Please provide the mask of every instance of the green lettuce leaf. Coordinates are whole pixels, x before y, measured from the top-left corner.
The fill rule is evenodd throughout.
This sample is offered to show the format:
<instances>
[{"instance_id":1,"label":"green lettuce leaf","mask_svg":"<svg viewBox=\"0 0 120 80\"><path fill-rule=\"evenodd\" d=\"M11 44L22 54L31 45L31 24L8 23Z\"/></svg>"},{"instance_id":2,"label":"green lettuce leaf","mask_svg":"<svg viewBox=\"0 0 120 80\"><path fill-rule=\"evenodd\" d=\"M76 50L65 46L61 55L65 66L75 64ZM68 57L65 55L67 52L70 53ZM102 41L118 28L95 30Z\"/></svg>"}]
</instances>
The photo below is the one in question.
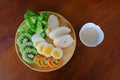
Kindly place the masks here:
<instances>
[{"instance_id":1,"label":"green lettuce leaf","mask_svg":"<svg viewBox=\"0 0 120 80\"><path fill-rule=\"evenodd\" d=\"M41 35L44 39L46 36L46 30L48 27L48 26L47 22L46 22L50 14L49 12L45 12L38 14L40 13L35 13L29 10L30 11L28 11L24 14L25 22L29 29L29 33L31 34L32 33L37 33L41 34ZM25 32L23 27L21 30L23 32Z\"/></svg>"},{"instance_id":2,"label":"green lettuce leaf","mask_svg":"<svg viewBox=\"0 0 120 80\"><path fill-rule=\"evenodd\" d=\"M27 33L31 35L33 35L35 33L32 31L31 30L25 22L24 24L22 24L18 29L18 33L19 31L22 35L22 33Z\"/></svg>"}]
</instances>

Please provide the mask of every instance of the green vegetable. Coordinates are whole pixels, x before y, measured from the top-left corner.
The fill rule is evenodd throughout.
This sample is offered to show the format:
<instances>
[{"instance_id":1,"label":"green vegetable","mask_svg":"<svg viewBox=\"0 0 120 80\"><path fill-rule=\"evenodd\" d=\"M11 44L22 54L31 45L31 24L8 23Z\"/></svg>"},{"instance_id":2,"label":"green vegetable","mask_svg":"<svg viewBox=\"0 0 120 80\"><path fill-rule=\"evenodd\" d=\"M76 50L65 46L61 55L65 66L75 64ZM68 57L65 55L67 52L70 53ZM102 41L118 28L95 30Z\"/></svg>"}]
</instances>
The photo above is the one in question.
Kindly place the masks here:
<instances>
[{"instance_id":1,"label":"green vegetable","mask_svg":"<svg viewBox=\"0 0 120 80\"><path fill-rule=\"evenodd\" d=\"M46 33L44 32L40 34L42 35L41 36L44 38L46 37Z\"/></svg>"},{"instance_id":2,"label":"green vegetable","mask_svg":"<svg viewBox=\"0 0 120 80\"><path fill-rule=\"evenodd\" d=\"M30 33L37 33L41 34L41 35L44 39L46 36L46 30L48 27L46 20L47 20L50 14L49 12L45 12L38 14L40 13L35 13L31 11L27 11L24 15L26 25L27 25L30 30L29 29L30 32L28 33L32 32ZM22 30L22 32L23 32L23 31Z\"/></svg>"},{"instance_id":3,"label":"green vegetable","mask_svg":"<svg viewBox=\"0 0 120 80\"><path fill-rule=\"evenodd\" d=\"M18 33L19 31L22 35L22 33L27 33L31 35L33 35L35 33L32 31L31 30L26 23L23 23L18 29Z\"/></svg>"},{"instance_id":4,"label":"green vegetable","mask_svg":"<svg viewBox=\"0 0 120 80\"><path fill-rule=\"evenodd\" d=\"M24 15L25 21L26 23L33 32L37 31L36 30L36 26L37 28L36 24L38 20L38 16L40 16L40 14L39 13L35 13L31 11L27 11Z\"/></svg>"},{"instance_id":5,"label":"green vegetable","mask_svg":"<svg viewBox=\"0 0 120 80\"><path fill-rule=\"evenodd\" d=\"M45 12L40 14L43 18L43 20L47 20L48 16L49 18L50 13L49 12Z\"/></svg>"}]
</instances>

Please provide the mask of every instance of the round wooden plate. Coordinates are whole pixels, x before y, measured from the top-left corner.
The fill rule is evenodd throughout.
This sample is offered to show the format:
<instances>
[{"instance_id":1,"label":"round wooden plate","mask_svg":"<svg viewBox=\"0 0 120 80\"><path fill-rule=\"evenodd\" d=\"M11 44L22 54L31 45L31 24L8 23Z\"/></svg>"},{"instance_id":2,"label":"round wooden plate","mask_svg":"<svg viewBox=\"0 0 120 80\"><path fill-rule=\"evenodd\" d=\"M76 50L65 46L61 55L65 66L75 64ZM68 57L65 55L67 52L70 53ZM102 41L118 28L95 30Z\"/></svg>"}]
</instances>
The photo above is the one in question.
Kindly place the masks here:
<instances>
[{"instance_id":1,"label":"round wooden plate","mask_svg":"<svg viewBox=\"0 0 120 80\"><path fill-rule=\"evenodd\" d=\"M64 17L61 15L57 13L49 11L50 13L57 16L59 20L60 26L66 26L70 28L71 30L70 34L74 40L74 41L71 46L70 46L66 48L62 48L63 52L62 63L59 67L51 69L47 69L38 67L37 65L33 64L32 65L27 63L23 60L19 51L19 49L16 43L17 37L19 36L19 32L16 32L15 41L15 48L18 56L23 63L28 67L33 70L41 72L48 72L56 70L62 67L66 64L67 64L67 63L71 58L73 56L76 45L76 37L74 29L70 22ZM52 40L47 37L46 40L47 42L53 44L52 42L54 42ZM20 25L19 28L23 23L24 25L24 20ZM45 11L40 11L42 12L38 12L41 13Z\"/></svg>"}]
</instances>

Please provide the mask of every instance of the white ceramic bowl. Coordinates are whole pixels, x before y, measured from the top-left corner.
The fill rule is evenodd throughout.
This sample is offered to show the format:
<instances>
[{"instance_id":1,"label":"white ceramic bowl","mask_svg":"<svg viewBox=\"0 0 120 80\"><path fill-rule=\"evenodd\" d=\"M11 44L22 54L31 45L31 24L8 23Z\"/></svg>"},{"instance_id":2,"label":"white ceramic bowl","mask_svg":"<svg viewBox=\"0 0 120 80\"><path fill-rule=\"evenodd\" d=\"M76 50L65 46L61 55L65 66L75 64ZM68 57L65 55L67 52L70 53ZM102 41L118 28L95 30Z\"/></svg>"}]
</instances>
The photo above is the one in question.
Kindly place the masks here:
<instances>
[{"instance_id":1,"label":"white ceramic bowl","mask_svg":"<svg viewBox=\"0 0 120 80\"><path fill-rule=\"evenodd\" d=\"M91 22L88 23L84 24L79 32L79 36L82 43L86 46L91 47L95 47L100 44L103 40L104 38L104 34L101 28L99 28L101 27ZM81 36L81 32L86 29L88 28L92 28L96 30L98 35L98 38L96 42L92 44L85 43L82 38Z\"/></svg>"}]
</instances>

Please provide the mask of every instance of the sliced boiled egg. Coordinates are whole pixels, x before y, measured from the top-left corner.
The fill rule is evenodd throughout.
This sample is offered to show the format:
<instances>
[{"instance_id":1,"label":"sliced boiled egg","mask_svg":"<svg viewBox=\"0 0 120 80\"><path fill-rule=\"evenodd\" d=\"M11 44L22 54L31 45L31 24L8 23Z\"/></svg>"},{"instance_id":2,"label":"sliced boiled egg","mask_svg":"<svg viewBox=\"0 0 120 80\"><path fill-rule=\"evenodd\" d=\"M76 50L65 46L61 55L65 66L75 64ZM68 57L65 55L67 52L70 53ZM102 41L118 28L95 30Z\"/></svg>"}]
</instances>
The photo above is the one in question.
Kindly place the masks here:
<instances>
[{"instance_id":1,"label":"sliced boiled egg","mask_svg":"<svg viewBox=\"0 0 120 80\"><path fill-rule=\"evenodd\" d=\"M42 42L36 47L38 52L43 55L43 51L44 47L48 44L46 42Z\"/></svg>"},{"instance_id":2,"label":"sliced boiled egg","mask_svg":"<svg viewBox=\"0 0 120 80\"><path fill-rule=\"evenodd\" d=\"M40 34L34 34L31 38L32 42L36 41L35 40L35 39L40 38L42 38Z\"/></svg>"},{"instance_id":3,"label":"sliced boiled egg","mask_svg":"<svg viewBox=\"0 0 120 80\"><path fill-rule=\"evenodd\" d=\"M35 47L36 47L42 42L46 40L44 39L38 34L34 34L31 39L32 39L32 41Z\"/></svg>"},{"instance_id":4,"label":"sliced boiled egg","mask_svg":"<svg viewBox=\"0 0 120 80\"><path fill-rule=\"evenodd\" d=\"M34 46L37 47L41 42L45 42L45 40L44 39L39 37L40 38L36 38L33 42Z\"/></svg>"},{"instance_id":5,"label":"sliced boiled egg","mask_svg":"<svg viewBox=\"0 0 120 80\"><path fill-rule=\"evenodd\" d=\"M51 57L51 53L54 47L52 46L54 45L49 44L45 45L45 46L43 50L43 55L47 57Z\"/></svg>"},{"instance_id":6,"label":"sliced boiled egg","mask_svg":"<svg viewBox=\"0 0 120 80\"><path fill-rule=\"evenodd\" d=\"M54 59L61 59L63 55L63 53L62 49L58 48L54 48L51 54Z\"/></svg>"}]
</instances>

